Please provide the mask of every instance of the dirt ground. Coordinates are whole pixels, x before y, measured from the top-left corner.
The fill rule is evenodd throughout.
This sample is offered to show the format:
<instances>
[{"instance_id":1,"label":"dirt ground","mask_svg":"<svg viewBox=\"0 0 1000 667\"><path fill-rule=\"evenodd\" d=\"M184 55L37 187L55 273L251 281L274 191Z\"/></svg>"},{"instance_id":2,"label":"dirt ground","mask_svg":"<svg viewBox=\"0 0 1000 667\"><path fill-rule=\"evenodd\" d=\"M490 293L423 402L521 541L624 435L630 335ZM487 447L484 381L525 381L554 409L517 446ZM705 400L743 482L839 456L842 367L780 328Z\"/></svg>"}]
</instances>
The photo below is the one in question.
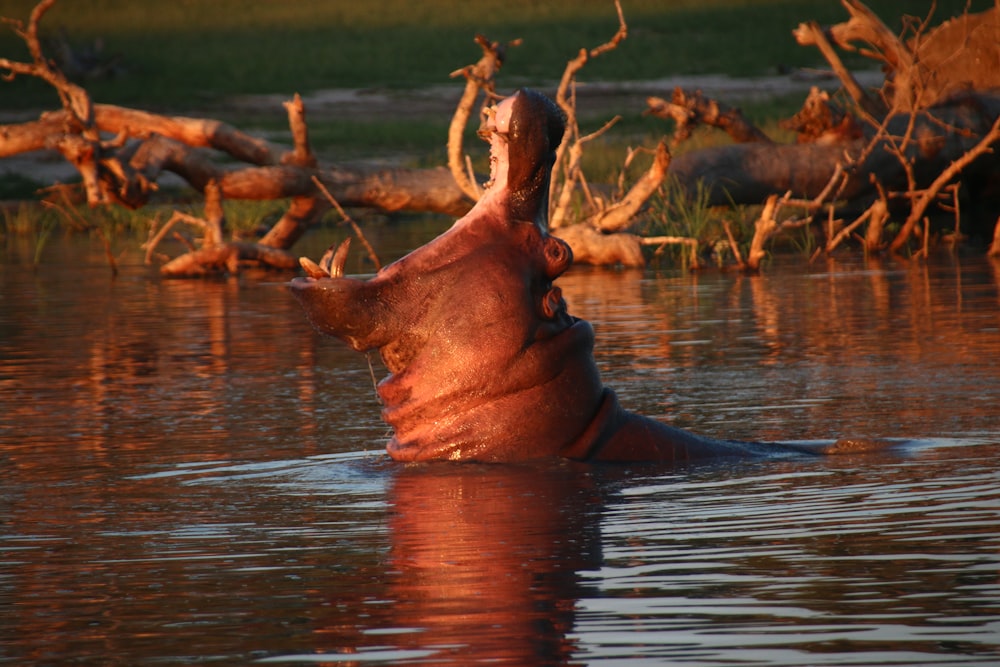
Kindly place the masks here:
<instances>
[{"instance_id":1,"label":"dirt ground","mask_svg":"<svg viewBox=\"0 0 1000 667\"><path fill-rule=\"evenodd\" d=\"M700 90L709 97L731 104L768 99L801 92L804 96L813 85L834 90L840 85L830 72L818 70L798 70L787 75L750 78L735 78L724 75L679 76L655 80L581 83L577 88L578 107L582 112L595 115L633 112L638 113L645 109L645 99L650 96L669 97L675 87ZM385 119L399 117L450 117L463 90L460 84L451 84L414 90L368 89L330 89L302 95L309 115L334 116L355 120L374 118ZM278 108L291 95L250 95L237 97L227 102L227 108L244 109L248 111L271 107ZM864 85L880 85L883 77L878 71L862 72L858 79ZM556 87L556 83L539 88L547 94L554 96ZM504 82L512 89L517 87L517 82Z\"/></svg>"}]
</instances>

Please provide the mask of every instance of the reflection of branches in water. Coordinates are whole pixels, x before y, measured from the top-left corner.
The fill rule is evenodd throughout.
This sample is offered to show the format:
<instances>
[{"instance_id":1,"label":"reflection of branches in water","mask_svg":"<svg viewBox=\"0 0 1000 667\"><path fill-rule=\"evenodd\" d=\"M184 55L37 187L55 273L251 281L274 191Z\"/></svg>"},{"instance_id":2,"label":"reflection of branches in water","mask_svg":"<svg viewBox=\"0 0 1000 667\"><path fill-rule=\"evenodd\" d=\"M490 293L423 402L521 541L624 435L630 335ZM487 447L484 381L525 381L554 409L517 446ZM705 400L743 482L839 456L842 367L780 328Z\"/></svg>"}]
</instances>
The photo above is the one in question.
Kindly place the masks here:
<instances>
[{"instance_id":1,"label":"reflection of branches in water","mask_svg":"<svg viewBox=\"0 0 1000 667\"><path fill-rule=\"evenodd\" d=\"M60 273L65 267L48 266L47 275L58 277L58 293L44 293L45 318L25 318L19 338L39 361L31 366L9 370L17 387L27 395L45 396L44 409L33 401L15 401L5 408L4 418L18 424L23 437L69 438L61 456L101 460L123 450L139 450L159 444L165 432L193 441L210 437L197 454L205 460L233 457L232 443L274 438L278 428L286 435L274 442L293 448L297 455L328 450L331 424L337 420L323 409L325 376L315 376L317 341L303 321L299 307L277 289L248 290L235 281L199 283L168 281L151 285L145 281L119 280L102 290L100 281L78 279L80 264L87 268L100 266L96 257L79 257L79 246L72 247L74 279ZM338 401L358 400L364 407L344 411L356 415L372 410L372 422L377 421L377 410L362 382L356 391L350 386L337 386ZM291 401L288 405L263 403L277 377L282 377L281 385ZM173 454L157 450L148 453L151 461ZM65 245L49 249L54 257L68 253ZM262 290L276 294L259 305ZM321 351L328 363L338 350ZM53 409L60 417L52 423ZM298 342L289 346L289 335Z\"/></svg>"}]
</instances>

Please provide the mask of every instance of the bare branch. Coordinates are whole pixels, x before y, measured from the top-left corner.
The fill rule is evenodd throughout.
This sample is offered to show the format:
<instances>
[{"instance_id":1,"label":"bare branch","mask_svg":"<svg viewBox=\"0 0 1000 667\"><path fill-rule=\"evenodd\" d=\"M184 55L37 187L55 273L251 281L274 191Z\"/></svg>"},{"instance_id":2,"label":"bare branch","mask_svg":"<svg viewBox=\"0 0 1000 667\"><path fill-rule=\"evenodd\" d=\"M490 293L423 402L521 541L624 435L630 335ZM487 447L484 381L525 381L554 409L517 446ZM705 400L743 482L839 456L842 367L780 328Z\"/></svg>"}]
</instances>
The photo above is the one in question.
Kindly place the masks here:
<instances>
[{"instance_id":1,"label":"bare branch","mask_svg":"<svg viewBox=\"0 0 1000 667\"><path fill-rule=\"evenodd\" d=\"M576 76L589 60L616 48L627 36L627 26L619 0L614 0L620 26L610 40L589 50L581 49L576 57L568 62L565 68L556 93L556 103L563 111L566 117L566 129L561 143L556 152L554 173L562 173L562 182L559 188L553 187L550 196L550 228L557 229L565 226L569 220L569 211L572 201L573 192L578 184L586 186L579 166L584 143L606 131L617 119L613 120L591 135L581 138L576 112L575 85Z\"/></svg>"},{"instance_id":2,"label":"bare branch","mask_svg":"<svg viewBox=\"0 0 1000 667\"><path fill-rule=\"evenodd\" d=\"M614 205L596 215L589 223L602 232L618 231L626 228L650 196L659 188L667 174L671 157L665 142L661 140L657 147L653 163L647 172L639 179L622 199Z\"/></svg>"},{"instance_id":3,"label":"bare branch","mask_svg":"<svg viewBox=\"0 0 1000 667\"><path fill-rule=\"evenodd\" d=\"M838 78L856 104L870 114L878 116L882 108L862 87L846 67L829 42L822 28L815 22L801 23L793 33L798 44L803 46L812 45L816 46L833 69Z\"/></svg>"},{"instance_id":4,"label":"bare branch","mask_svg":"<svg viewBox=\"0 0 1000 667\"><path fill-rule=\"evenodd\" d=\"M368 241L359 226L346 212L336 200L322 182L318 178L314 176L313 181L317 187L341 216L343 220L349 224L360 241L365 247L372 262L377 270L381 269L382 265L374 249Z\"/></svg>"},{"instance_id":5,"label":"bare branch","mask_svg":"<svg viewBox=\"0 0 1000 667\"><path fill-rule=\"evenodd\" d=\"M747 268L752 271L759 270L761 261L766 257L765 244L769 240L783 229L790 226L794 226L794 222L787 225L783 222L780 226L777 221L777 217L782 207L786 205L791 197L791 193L787 192L780 198L776 195L771 195L766 202L760 215L755 223L755 232L751 242L747 263Z\"/></svg>"},{"instance_id":6,"label":"bare branch","mask_svg":"<svg viewBox=\"0 0 1000 667\"><path fill-rule=\"evenodd\" d=\"M992 150L992 145L1000 140L1000 117L997 117L990 130L974 147L952 162L949 167L942 171L929 187L913 202L910 214L889 248L890 252L897 253L908 240L916 224L924 215L928 207L937 196L939 192L969 164L981 155Z\"/></svg>"},{"instance_id":7,"label":"bare branch","mask_svg":"<svg viewBox=\"0 0 1000 667\"><path fill-rule=\"evenodd\" d=\"M467 126L480 91L485 92L483 107L492 103L496 96L494 82L495 73L501 68L505 58L507 48L520 45L520 39L503 44L499 42L492 42L482 35L477 35L474 40L482 47L483 55L475 65L470 65L450 73L452 78L462 76L466 77L466 85L449 126L447 147L449 168L456 183L463 193L475 201L480 198L480 189L469 176L465 168L463 153L463 134Z\"/></svg>"},{"instance_id":8,"label":"bare branch","mask_svg":"<svg viewBox=\"0 0 1000 667\"><path fill-rule=\"evenodd\" d=\"M305 108L300 95L295 93L293 100L284 102L283 105L288 113L290 130L292 134L294 148L292 152L282 157L281 162L285 164L291 164L312 169L317 166L317 160L311 149L308 138L308 130L305 118Z\"/></svg>"},{"instance_id":9,"label":"bare branch","mask_svg":"<svg viewBox=\"0 0 1000 667\"><path fill-rule=\"evenodd\" d=\"M692 131L699 123L722 129L737 143L756 142L770 143L771 139L762 131L744 117L739 109L722 104L715 100L704 97L700 91L688 92L678 87L674 89L671 103L657 97L648 97L647 102L647 109L644 113L666 119L673 120L676 127L672 144L675 147L690 137Z\"/></svg>"}]
</instances>

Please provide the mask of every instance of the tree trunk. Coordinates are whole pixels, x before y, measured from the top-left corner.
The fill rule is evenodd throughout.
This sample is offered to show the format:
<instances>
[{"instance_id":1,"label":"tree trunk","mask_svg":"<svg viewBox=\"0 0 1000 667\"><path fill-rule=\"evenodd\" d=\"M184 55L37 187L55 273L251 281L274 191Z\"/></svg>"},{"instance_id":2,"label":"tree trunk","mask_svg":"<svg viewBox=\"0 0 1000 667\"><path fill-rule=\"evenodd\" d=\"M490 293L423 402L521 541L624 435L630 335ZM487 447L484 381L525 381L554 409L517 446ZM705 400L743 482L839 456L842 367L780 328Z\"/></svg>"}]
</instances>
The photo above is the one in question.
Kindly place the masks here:
<instances>
[{"instance_id":1,"label":"tree trunk","mask_svg":"<svg viewBox=\"0 0 1000 667\"><path fill-rule=\"evenodd\" d=\"M845 142L796 144L747 143L697 150L673 157L669 172L688 192L694 192L700 179L709 191L709 205L759 204L772 194L791 191L795 197L812 198L822 192L840 164L847 162L847 179L839 197L848 200L867 200L874 197L877 182L882 188L907 191L907 164L911 165L916 188L927 187L941 172L975 146L1000 115L1000 96L971 94L948 105L917 114L897 114L888 121L882 135L869 131L866 137ZM981 156L963 174L970 178L1000 169L1000 155L995 152ZM904 146L901 138L908 135L914 137Z\"/></svg>"}]
</instances>

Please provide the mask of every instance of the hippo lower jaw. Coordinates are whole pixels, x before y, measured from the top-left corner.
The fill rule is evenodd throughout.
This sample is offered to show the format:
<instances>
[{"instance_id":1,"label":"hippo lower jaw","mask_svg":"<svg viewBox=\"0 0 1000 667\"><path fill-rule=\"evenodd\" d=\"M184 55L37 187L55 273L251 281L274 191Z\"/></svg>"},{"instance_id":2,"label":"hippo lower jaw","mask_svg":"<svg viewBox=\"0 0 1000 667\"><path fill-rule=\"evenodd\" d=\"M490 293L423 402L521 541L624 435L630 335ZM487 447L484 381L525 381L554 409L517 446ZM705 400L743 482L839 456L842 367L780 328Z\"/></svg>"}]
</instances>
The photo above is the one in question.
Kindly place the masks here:
<instances>
[{"instance_id":1,"label":"hippo lower jaw","mask_svg":"<svg viewBox=\"0 0 1000 667\"><path fill-rule=\"evenodd\" d=\"M423 360L386 378L377 387L383 403L382 418L393 427L394 435L387 447L388 453L398 461L450 460L496 462L525 460L558 455L575 441L597 413L604 390L591 354L593 346L593 330L587 321L572 318L572 323L556 332L546 332L509 357L503 366L486 368L466 366L460 374L441 377L431 392L427 391L426 375L435 373L423 365Z\"/></svg>"}]
</instances>

